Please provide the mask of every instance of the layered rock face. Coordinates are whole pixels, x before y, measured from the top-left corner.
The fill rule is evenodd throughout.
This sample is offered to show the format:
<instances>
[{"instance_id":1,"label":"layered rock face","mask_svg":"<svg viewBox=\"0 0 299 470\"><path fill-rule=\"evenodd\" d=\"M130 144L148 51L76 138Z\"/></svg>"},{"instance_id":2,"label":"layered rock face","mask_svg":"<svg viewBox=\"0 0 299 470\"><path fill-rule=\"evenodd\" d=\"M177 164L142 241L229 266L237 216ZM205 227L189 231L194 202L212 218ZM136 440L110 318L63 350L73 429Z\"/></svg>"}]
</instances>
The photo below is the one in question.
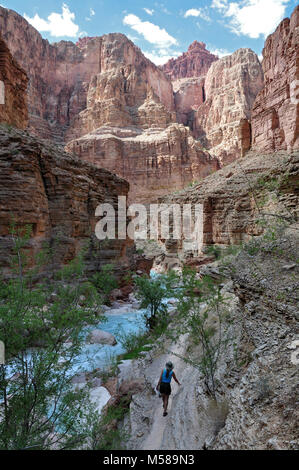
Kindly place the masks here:
<instances>
[{"instance_id":1,"label":"layered rock face","mask_svg":"<svg viewBox=\"0 0 299 470\"><path fill-rule=\"evenodd\" d=\"M144 57L140 50L122 36L114 34L103 37L102 53L105 60L101 73L96 74L90 82L87 97L87 107L73 121L66 134L69 141L66 146L67 150L75 153L83 159L110 170L130 181L130 199L139 202L150 202L174 189L181 189L193 180L198 180L218 168L218 160L203 152L200 145L195 142L188 129L175 123L174 103L171 83L162 72Z\"/></svg>"},{"instance_id":2,"label":"layered rock face","mask_svg":"<svg viewBox=\"0 0 299 470\"><path fill-rule=\"evenodd\" d=\"M71 138L79 137L104 125L116 127L134 127L143 128L158 127L163 128L175 120L173 96L171 83L157 67L144 57L140 50L122 34L110 34L99 38L95 38L83 42L82 50L90 49L94 41L97 45L99 53L101 66L99 71L95 71L89 83L87 98L87 107L72 122L66 136L68 142Z\"/></svg>"},{"instance_id":3,"label":"layered rock face","mask_svg":"<svg viewBox=\"0 0 299 470\"><path fill-rule=\"evenodd\" d=\"M204 146L214 155L218 156L225 164L243 155L250 147L250 126L251 110L256 96L263 86L263 74L261 65L255 53L249 49L240 49L231 55L223 58L212 64L207 74L204 87L206 95L206 101L197 109L195 117L194 132Z\"/></svg>"},{"instance_id":4,"label":"layered rock face","mask_svg":"<svg viewBox=\"0 0 299 470\"><path fill-rule=\"evenodd\" d=\"M218 60L218 57L210 53L206 48L206 44L202 42L194 41L189 47L187 52L175 59L170 59L166 64L161 67L165 74L169 76L172 81L179 79L185 78L205 76L207 73L212 63Z\"/></svg>"},{"instance_id":5,"label":"layered rock face","mask_svg":"<svg viewBox=\"0 0 299 470\"><path fill-rule=\"evenodd\" d=\"M118 87L125 87L126 101L125 106L132 107L141 102L141 95L151 94L171 112L173 108L173 100L171 84L160 70L144 57L139 49L122 34L110 34L102 37L86 38L75 43L64 41L50 45L24 18L13 11L0 7L0 30L12 53L27 72L30 78L29 91L29 122L31 131L42 137L54 139L57 143L63 143L65 139L65 131L73 120L87 105L87 95L88 89L90 98L91 89L96 86L97 74L107 74L105 79L110 81L106 93L110 93L111 102L110 109L116 107L111 112L117 114ZM98 113L102 113L104 109L98 109ZM127 118L128 114L124 113L123 118ZM115 75L108 73L115 70ZM124 77L122 78L122 64ZM114 91L116 95L113 102ZM104 75L101 80L105 81Z\"/></svg>"},{"instance_id":6,"label":"layered rock face","mask_svg":"<svg viewBox=\"0 0 299 470\"><path fill-rule=\"evenodd\" d=\"M173 86L176 114L178 122L190 127L193 132L194 124L194 112L205 100L205 90L204 85L205 81L205 77L212 63L218 60L218 57L212 54L206 49L206 45L202 42L194 41L189 47L187 52L176 59L170 59L166 64L161 67L167 76L171 79Z\"/></svg>"},{"instance_id":7,"label":"layered rock face","mask_svg":"<svg viewBox=\"0 0 299 470\"><path fill-rule=\"evenodd\" d=\"M226 164L245 154L251 145L251 130L250 126L251 110L255 99L263 84L263 74L261 65L255 53L249 49L240 49L231 55L220 59L206 51L204 44L195 41L189 48L187 52L177 59L172 59L162 68L171 79L173 84L176 115L178 122L190 127L193 136L213 155L218 156L222 164Z\"/></svg>"},{"instance_id":8,"label":"layered rock face","mask_svg":"<svg viewBox=\"0 0 299 470\"><path fill-rule=\"evenodd\" d=\"M263 66L265 83L263 88L257 96L252 113L252 144L255 149L269 152L275 150L290 150L299 148L299 30L299 6L297 6L290 18L284 19L277 28L275 32L267 38L263 52Z\"/></svg>"},{"instance_id":9,"label":"layered rock face","mask_svg":"<svg viewBox=\"0 0 299 470\"><path fill-rule=\"evenodd\" d=\"M26 128L28 122L27 99L27 86L28 80L27 75L12 56L6 44L2 39L0 33L0 123L6 123L22 129Z\"/></svg>"},{"instance_id":10,"label":"layered rock face","mask_svg":"<svg viewBox=\"0 0 299 470\"><path fill-rule=\"evenodd\" d=\"M51 45L21 17L10 10L0 8L0 28L16 57L27 69L30 76L29 101L30 131L42 137L50 138L60 143L67 143L67 150L73 151L86 160L113 171L119 175L128 178L132 189L131 197L149 201L174 189L181 189L191 181L199 179L218 167L218 161L202 151L200 145L195 143L188 131L175 123L176 118L171 80L144 56L138 48L122 34L110 34L95 38L84 38L76 44L64 41Z\"/></svg>"},{"instance_id":11,"label":"layered rock face","mask_svg":"<svg viewBox=\"0 0 299 470\"><path fill-rule=\"evenodd\" d=\"M205 102L205 77L194 77L190 78L182 78L174 81L173 85L175 106L177 121L189 127L191 131L194 131L194 118L197 110L199 106Z\"/></svg>"},{"instance_id":12,"label":"layered rock face","mask_svg":"<svg viewBox=\"0 0 299 470\"><path fill-rule=\"evenodd\" d=\"M83 58L81 52L73 43L64 41L51 46L23 17L11 10L0 7L0 31L14 57L27 73L30 80L28 90L29 126L30 132L44 138L53 139L57 142L63 143L63 134L72 116L84 108L86 100L86 89L84 92L84 80L96 63L93 57L86 57L83 68Z\"/></svg>"},{"instance_id":13,"label":"layered rock face","mask_svg":"<svg viewBox=\"0 0 299 470\"><path fill-rule=\"evenodd\" d=\"M23 227L27 224L31 224L33 232L31 240L26 247L31 256L42 247L43 242L48 241L53 249L53 263L58 266L72 259L85 244L89 242L89 250L87 256L87 265L90 270L98 269L102 264L116 263L119 272L126 270L133 264L133 258L130 249L132 243L126 239L112 240L104 243L95 238L95 225L99 220L95 215L96 207L102 203L110 203L118 213L118 196L127 196L129 188L128 183L104 169L99 169L60 150L56 146L45 143L21 131L0 127L0 263L4 271L8 271L12 245L9 228L12 216L18 227Z\"/></svg>"},{"instance_id":14,"label":"layered rock face","mask_svg":"<svg viewBox=\"0 0 299 470\"><path fill-rule=\"evenodd\" d=\"M263 201L265 187L258 181L277 181L280 185L282 214L287 207L287 214L298 214L299 201L298 197L299 153L295 152L288 155L284 152L279 152L274 160L272 155L263 155L251 153L244 159L234 162L205 179L199 184L180 193L171 195L161 199L160 203L173 204L203 204L203 245L233 245L250 240L252 236L260 235L263 231L262 227L257 221L259 214L259 209L256 201ZM160 241L167 257L187 259L190 255L185 249L183 239L176 240L170 239ZM274 212L271 203L271 198L269 198L269 210L264 212Z\"/></svg>"},{"instance_id":15,"label":"layered rock face","mask_svg":"<svg viewBox=\"0 0 299 470\"><path fill-rule=\"evenodd\" d=\"M128 129L104 126L80 138L70 142L67 146L68 150L75 153L81 158L98 166L102 166L122 176L130 182L130 200L147 203L154 201L160 196L167 194L172 189L181 189L186 186L192 181L203 178L218 168L218 161L207 153L202 151L200 145L194 141L188 128L177 124L172 124L164 129Z\"/></svg>"}]
</instances>

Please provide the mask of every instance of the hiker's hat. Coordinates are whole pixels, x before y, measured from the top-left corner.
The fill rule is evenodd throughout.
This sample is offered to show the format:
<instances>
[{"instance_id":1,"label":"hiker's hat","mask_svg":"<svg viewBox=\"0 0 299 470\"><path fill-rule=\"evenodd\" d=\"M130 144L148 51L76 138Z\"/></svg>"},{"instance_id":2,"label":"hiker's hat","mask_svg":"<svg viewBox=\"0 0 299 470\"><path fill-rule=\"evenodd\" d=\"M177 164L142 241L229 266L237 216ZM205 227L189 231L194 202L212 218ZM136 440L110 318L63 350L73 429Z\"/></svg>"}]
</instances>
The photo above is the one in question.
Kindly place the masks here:
<instances>
[{"instance_id":1,"label":"hiker's hat","mask_svg":"<svg viewBox=\"0 0 299 470\"><path fill-rule=\"evenodd\" d=\"M166 368L172 370L174 366L172 362L170 361L169 360L166 364Z\"/></svg>"}]
</instances>

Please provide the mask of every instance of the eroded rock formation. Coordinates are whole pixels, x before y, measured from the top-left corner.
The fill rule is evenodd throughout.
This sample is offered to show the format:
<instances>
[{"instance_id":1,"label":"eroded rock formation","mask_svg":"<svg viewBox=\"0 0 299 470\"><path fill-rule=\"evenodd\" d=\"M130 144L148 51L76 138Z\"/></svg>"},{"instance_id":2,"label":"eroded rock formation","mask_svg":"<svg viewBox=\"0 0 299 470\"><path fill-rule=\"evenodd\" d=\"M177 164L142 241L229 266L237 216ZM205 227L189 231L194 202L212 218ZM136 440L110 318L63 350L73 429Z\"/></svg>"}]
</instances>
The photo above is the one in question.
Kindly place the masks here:
<instances>
[{"instance_id":1,"label":"eroded rock formation","mask_svg":"<svg viewBox=\"0 0 299 470\"><path fill-rule=\"evenodd\" d=\"M201 146L193 139L188 128L177 124L172 124L164 129L156 129L152 128L147 130L118 128L104 126L80 138L70 142L67 146L68 150L75 153L81 158L101 167L105 167L127 179L130 183L130 201L147 203L155 201L157 197L167 194L171 190L184 188L192 181L196 181L206 176L218 168L218 160L212 157L206 152L202 151Z\"/></svg>"},{"instance_id":2,"label":"eroded rock formation","mask_svg":"<svg viewBox=\"0 0 299 470\"><path fill-rule=\"evenodd\" d=\"M101 203L110 203L117 210L118 196L126 196L129 189L128 183L104 169L97 168L64 152L54 145L47 144L21 131L0 127L0 264L4 271L8 270L12 244L9 234L9 226L13 216L17 226L24 227L27 223L32 226L33 236L27 246L28 253L32 255L41 248L43 242L48 241L53 249L53 262L58 266L72 259L85 244L89 241L89 249L87 257L87 265L90 270L98 269L102 264L116 263L119 272L132 266L133 260L130 250L132 242L124 239L99 242L94 235L95 226L99 219L95 215L96 207Z\"/></svg>"},{"instance_id":3,"label":"eroded rock formation","mask_svg":"<svg viewBox=\"0 0 299 470\"><path fill-rule=\"evenodd\" d=\"M251 110L256 96L263 86L263 74L261 65L255 53L249 49L239 49L231 55L224 57L211 65L205 80L206 101L197 109L193 126L195 133L202 143L213 155L217 155L225 164L243 155L250 147L250 126Z\"/></svg>"},{"instance_id":4,"label":"eroded rock formation","mask_svg":"<svg viewBox=\"0 0 299 470\"><path fill-rule=\"evenodd\" d=\"M171 80L157 67L149 61L135 45L122 34L109 34L101 37L80 39L77 44L63 41L52 45L41 38L40 34L15 12L0 7L0 28L18 60L26 67L30 76L29 99L30 131L42 137L50 138L60 143L67 142L67 148L86 160L113 171L129 180L132 190L131 197L149 201L174 189L181 189L193 180L199 179L218 167L218 160L210 157L183 127L175 124L176 118Z\"/></svg>"},{"instance_id":5,"label":"eroded rock formation","mask_svg":"<svg viewBox=\"0 0 299 470\"><path fill-rule=\"evenodd\" d=\"M299 202L297 189L299 172L299 152L294 152L288 155L284 152L279 152L273 160L273 155L248 154L245 159L241 159L223 168L216 173L209 176L193 188L189 188L177 194L170 195L160 200L161 203L174 204L195 204L199 203L203 205L203 245L235 245L247 241L253 236L260 235L264 230L258 222L259 215L259 203L264 201L267 181L275 181L280 188L279 205L282 213L298 215ZM184 240L174 240L170 239L160 241L164 247L166 257L174 258L181 257L186 259L191 255L184 249ZM274 211L271 205L271 197L266 197L270 204L268 212ZM200 257L197 264L201 264Z\"/></svg>"},{"instance_id":6,"label":"eroded rock formation","mask_svg":"<svg viewBox=\"0 0 299 470\"><path fill-rule=\"evenodd\" d=\"M15 126L22 129L26 128L28 122L27 99L27 86L28 80L27 75L12 56L6 44L2 39L0 33L0 123L4 123Z\"/></svg>"},{"instance_id":7,"label":"eroded rock formation","mask_svg":"<svg viewBox=\"0 0 299 470\"><path fill-rule=\"evenodd\" d=\"M252 114L252 139L253 149L270 152L274 150L290 150L299 148L299 6L297 6L291 16L283 20L274 32L267 38L263 52L264 87L258 95L254 104Z\"/></svg>"},{"instance_id":8,"label":"eroded rock formation","mask_svg":"<svg viewBox=\"0 0 299 470\"><path fill-rule=\"evenodd\" d=\"M206 99L205 84L205 77L201 76L202 77L183 78L173 81L173 85L175 106L177 121L189 127L191 131L194 131L194 123L195 119L196 111L200 105L204 103ZM195 132L192 133L195 135Z\"/></svg>"},{"instance_id":9,"label":"eroded rock formation","mask_svg":"<svg viewBox=\"0 0 299 470\"><path fill-rule=\"evenodd\" d=\"M161 67L165 74L169 76L172 81L183 78L198 77L205 76L207 73L212 63L218 60L218 57L210 53L206 48L206 44L202 42L194 41L189 47L187 52L183 53L182 55L175 59L170 59L166 64Z\"/></svg>"},{"instance_id":10,"label":"eroded rock formation","mask_svg":"<svg viewBox=\"0 0 299 470\"><path fill-rule=\"evenodd\" d=\"M149 202L174 189L181 189L193 180L198 180L218 168L218 160L203 152L200 145L195 142L188 129L175 123L174 103L171 84L162 71L149 62L137 48L122 35L109 35L103 37L102 53L106 64L100 73L96 74L90 82L87 97L87 107L73 121L66 135L69 142L65 148L96 165L107 168L128 180L130 184L130 200Z\"/></svg>"},{"instance_id":11,"label":"eroded rock formation","mask_svg":"<svg viewBox=\"0 0 299 470\"><path fill-rule=\"evenodd\" d=\"M161 102L170 113L174 108L171 83L157 67L144 57L139 48L135 45L122 34L110 34L100 37L80 39L77 44L67 41L50 44L21 16L11 10L0 7L0 30L12 53L27 72L30 78L29 91L29 122L31 131L42 137L54 139L56 142L63 143L65 139L65 131L73 120L88 104L92 90L98 86L103 88L107 86L106 93L111 101L110 106L110 112L118 114L117 101L120 93L123 100L122 104L129 107L139 106L150 93L154 100ZM97 74L101 74L102 84L97 83ZM109 110L105 111L105 122L109 119ZM128 115L123 112L123 119L127 120ZM104 109L98 109L99 113Z\"/></svg>"}]
</instances>

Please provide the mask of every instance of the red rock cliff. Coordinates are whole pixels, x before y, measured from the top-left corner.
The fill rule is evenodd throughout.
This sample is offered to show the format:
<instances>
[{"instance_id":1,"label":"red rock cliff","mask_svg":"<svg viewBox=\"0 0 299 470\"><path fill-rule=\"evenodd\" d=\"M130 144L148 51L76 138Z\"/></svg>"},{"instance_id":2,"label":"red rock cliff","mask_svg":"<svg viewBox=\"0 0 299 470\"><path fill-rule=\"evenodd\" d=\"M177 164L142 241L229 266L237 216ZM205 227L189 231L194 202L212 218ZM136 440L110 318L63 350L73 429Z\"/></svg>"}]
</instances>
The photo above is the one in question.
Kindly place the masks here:
<instances>
[{"instance_id":1,"label":"red rock cliff","mask_svg":"<svg viewBox=\"0 0 299 470\"><path fill-rule=\"evenodd\" d=\"M172 190L182 188L192 181L202 178L218 167L218 160L202 150L200 145L194 141L188 129L175 123L175 116L171 82L162 71L144 57L140 50L121 34L110 34L102 37L101 53L103 57L103 66L100 72L94 75L89 84L87 96L87 107L76 116L66 134L67 142L66 149L77 154L83 159L110 170L130 181L130 200L150 202ZM88 48L88 41L83 42Z\"/></svg>"},{"instance_id":2,"label":"red rock cliff","mask_svg":"<svg viewBox=\"0 0 299 470\"><path fill-rule=\"evenodd\" d=\"M225 57L213 63L208 72L205 81L206 101L198 109L195 115L194 132L204 145L213 155L217 155L225 164L243 155L250 147L250 127L251 109L256 96L263 86L263 74L261 65L255 53L249 49L239 49L231 55Z\"/></svg>"},{"instance_id":3,"label":"red rock cliff","mask_svg":"<svg viewBox=\"0 0 299 470\"><path fill-rule=\"evenodd\" d=\"M28 80L27 75L12 56L6 44L0 36L0 123L5 123L24 129L28 123L27 98L27 86Z\"/></svg>"},{"instance_id":4,"label":"red rock cliff","mask_svg":"<svg viewBox=\"0 0 299 470\"><path fill-rule=\"evenodd\" d=\"M30 79L29 92L29 118L30 130L41 137L51 138L60 143L64 143L66 130L75 117L87 106L87 93L90 88L90 83L94 76L100 73L107 73L122 64L126 67L125 73L130 76L130 67L134 70L128 82L126 92L131 96L131 102L127 106L133 106L132 100L136 93L136 101L140 100L140 86L147 89L148 93L152 89L154 96L171 112L174 108L171 83L160 70L144 57L139 48L121 34L112 34L101 37L87 38L76 43L64 41L50 45L22 16L11 10L0 7L0 30L14 56L27 72ZM134 88L134 82L139 86ZM137 72L141 72L140 78ZM114 80L114 86L118 85Z\"/></svg>"},{"instance_id":5,"label":"red rock cliff","mask_svg":"<svg viewBox=\"0 0 299 470\"><path fill-rule=\"evenodd\" d=\"M89 242L88 266L89 270L97 270L102 264L115 263L120 272L128 269L132 263L132 255L130 251L133 241L125 240L114 240L104 243L97 240L94 234L95 225L99 219L95 217L96 207L102 203L110 203L117 210L118 196L127 196L129 188L128 183L104 169L97 168L64 152L54 145L47 144L19 130L8 130L0 125L0 264L4 271L8 270L12 243L9 233L9 226L12 215L19 228L29 223L33 229L33 236L26 248L31 255L41 248L43 242L48 241L53 247L54 262L58 266L72 259L85 244Z\"/></svg>"},{"instance_id":6,"label":"red rock cliff","mask_svg":"<svg viewBox=\"0 0 299 470\"><path fill-rule=\"evenodd\" d=\"M164 72L170 77L172 81L179 79L184 78L196 77L205 76L213 62L218 60L218 57L212 54L206 49L206 45L202 42L194 41L189 47L187 52L183 53L182 55L175 59L170 59L166 64L161 67Z\"/></svg>"},{"instance_id":7,"label":"red rock cliff","mask_svg":"<svg viewBox=\"0 0 299 470\"><path fill-rule=\"evenodd\" d=\"M262 63L265 82L264 87L258 95L254 104L252 115L252 144L255 149L268 152L275 150L290 150L299 148L299 6L297 6L290 18L284 19L273 33L267 38L263 52L263 59Z\"/></svg>"}]
</instances>

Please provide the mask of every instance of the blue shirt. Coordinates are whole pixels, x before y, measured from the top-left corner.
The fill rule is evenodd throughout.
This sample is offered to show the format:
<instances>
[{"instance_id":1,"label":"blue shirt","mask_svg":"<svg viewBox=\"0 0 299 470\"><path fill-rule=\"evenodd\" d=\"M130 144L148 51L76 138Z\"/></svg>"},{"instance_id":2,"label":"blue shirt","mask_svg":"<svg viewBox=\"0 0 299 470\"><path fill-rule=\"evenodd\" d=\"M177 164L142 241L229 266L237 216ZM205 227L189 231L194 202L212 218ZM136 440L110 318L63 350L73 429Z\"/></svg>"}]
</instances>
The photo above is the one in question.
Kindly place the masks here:
<instances>
[{"instance_id":1,"label":"blue shirt","mask_svg":"<svg viewBox=\"0 0 299 470\"><path fill-rule=\"evenodd\" d=\"M172 378L173 372L174 371L169 371L169 374L167 378L166 373L166 369L163 370L162 378L162 382L166 383L170 383Z\"/></svg>"}]
</instances>

